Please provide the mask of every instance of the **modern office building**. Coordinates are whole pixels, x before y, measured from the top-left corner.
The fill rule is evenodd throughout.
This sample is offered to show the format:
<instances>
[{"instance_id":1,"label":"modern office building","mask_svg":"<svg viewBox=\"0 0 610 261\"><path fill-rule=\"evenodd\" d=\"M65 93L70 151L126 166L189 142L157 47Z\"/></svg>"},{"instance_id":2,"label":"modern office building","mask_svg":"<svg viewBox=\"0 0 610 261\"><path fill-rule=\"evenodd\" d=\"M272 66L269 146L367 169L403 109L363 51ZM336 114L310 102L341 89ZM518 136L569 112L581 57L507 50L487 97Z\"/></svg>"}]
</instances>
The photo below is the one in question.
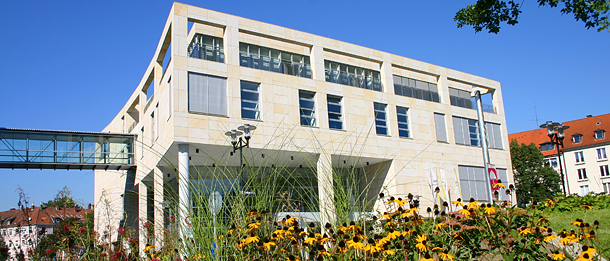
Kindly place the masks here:
<instances>
[{"instance_id":1,"label":"modern office building","mask_svg":"<svg viewBox=\"0 0 610 261\"><path fill-rule=\"evenodd\" d=\"M309 220L332 219L329 189L333 182L324 182L336 169L355 168L367 183L365 197L374 200L380 192L404 198L409 192L419 198L423 207L434 205L433 189L437 186L442 187L441 199L449 201L458 197L487 200L484 163L477 123L478 115L471 97L479 90L487 103L482 107L488 138L490 163L496 166L503 183L513 183L503 100L500 83L486 78L329 38L180 3L174 3L151 61L135 91L103 131L138 134L134 152L137 168L127 171L97 170L95 179L96 219L97 227L140 226L146 221L163 224L169 188L179 190L180 197L189 197L189 192L180 188L183 181L205 186L216 169L232 170L243 166L271 168L279 165L298 174L303 186L285 188L289 196L312 202L315 207L302 205L296 208ZM254 125L249 148L243 148L243 159L234 150L227 132L246 124Z\"/></svg>"},{"instance_id":2,"label":"modern office building","mask_svg":"<svg viewBox=\"0 0 610 261\"><path fill-rule=\"evenodd\" d=\"M561 157L567 194L577 194L583 196L591 192L599 193L603 192L610 193L610 173L608 167L609 164L606 150L610 150L610 141L605 134L606 130L610 129L610 114L595 116L590 115L585 118L564 122L563 126L570 126L565 130L564 147ZM540 149L548 163L559 172L560 172L558 155L556 145L552 144L546 129L537 129L529 131L512 134L509 135L509 140L516 140L520 143L530 144L534 142Z\"/></svg>"}]
</instances>

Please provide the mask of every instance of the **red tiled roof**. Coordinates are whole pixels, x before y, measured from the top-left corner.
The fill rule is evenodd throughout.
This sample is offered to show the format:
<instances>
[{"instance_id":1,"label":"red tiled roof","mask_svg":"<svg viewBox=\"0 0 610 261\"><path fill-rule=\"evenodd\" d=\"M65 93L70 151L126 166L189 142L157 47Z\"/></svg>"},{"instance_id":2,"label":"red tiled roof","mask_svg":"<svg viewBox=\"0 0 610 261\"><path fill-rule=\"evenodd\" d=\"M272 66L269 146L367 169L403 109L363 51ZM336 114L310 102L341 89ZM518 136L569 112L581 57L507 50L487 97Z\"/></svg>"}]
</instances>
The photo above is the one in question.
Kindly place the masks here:
<instances>
[{"instance_id":1,"label":"red tiled roof","mask_svg":"<svg viewBox=\"0 0 610 261\"><path fill-rule=\"evenodd\" d=\"M18 209L0 212L0 227L7 227L22 226L30 224L31 225L41 225L54 226L55 224L52 218L58 218L62 220L68 217L74 217L78 219L84 219L86 214L92 211L91 209L73 208L62 208L48 207L44 208L38 207L33 207L35 208ZM28 217L32 217L31 218L28 223ZM7 221L11 221L10 225Z\"/></svg>"},{"instance_id":2,"label":"red tiled roof","mask_svg":"<svg viewBox=\"0 0 610 261\"><path fill-rule=\"evenodd\" d=\"M605 115L594 116L576 120L564 122L563 125L571 127L565 131L564 148L566 150L581 147L610 142L610 139L607 132L610 132L610 113ZM509 135L509 141L516 139L520 144L523 143L528 144L533 143L540 147L539 145L550 141L546 129L538 129L534 130L510 134ZM603 139L595 139L594 134L596 130L603 130L606 132ZM577 133L582 135L582 142L578 143L572 143L572 136ZM556 154L556 150L542 152L544 156L548 156Z\"/></svg>"}]
</instances>

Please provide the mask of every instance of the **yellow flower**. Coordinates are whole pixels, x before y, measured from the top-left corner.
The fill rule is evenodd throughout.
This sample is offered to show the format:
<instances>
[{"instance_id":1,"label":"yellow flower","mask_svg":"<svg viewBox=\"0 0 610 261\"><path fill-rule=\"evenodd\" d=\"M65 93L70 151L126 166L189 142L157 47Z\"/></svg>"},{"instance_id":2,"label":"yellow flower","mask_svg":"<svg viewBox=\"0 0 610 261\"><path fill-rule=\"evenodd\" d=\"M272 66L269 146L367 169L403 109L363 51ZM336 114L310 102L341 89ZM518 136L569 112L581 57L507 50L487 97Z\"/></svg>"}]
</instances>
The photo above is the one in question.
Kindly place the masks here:
<instances>
[{"instance_id":1,"label":"yellow flower","mask_svg":"<svg viewBox=\"0 0 610 261\"><path fill-rule=\"evenodd\" d=\"M392 250L386 250L382 252L384 254L389 255L393 255L396 253Z\"/></svg>"},{"instance_id":2,"label":"yellow flower","mask_svg":"<svg viewBox=\"0 0 610 261\"><path fill-rule=\"evenodd\" d=\"M586 253L587 254L591 257L592 257L597 253L596 249L589 247L587 249L582 252L580 256L582 256Z\"/></svg>"},{"instance_id":3,"label":"yellow flower","mask_svg":"<svg viewBox=\"0 0 610 261\"><path fill-rule=\"evenodd\" d=\"M575 260L578 261L590 261L592 260L590 255L586 253L582 254L581 255L578 259Z\"/></svg>"},{"instance_id":4,"label":"yellow flower","mask_svg":"<svg viewBox=\"0 0 610 261\"><path fill-rule=\"evenodd\" d=\"M401 234L400 232L395 230L391 230L391 232L386 236L391 239L395 239L399 237Z\"/></svg>"},{"instance_id":5,"label":"yellow flower","mask_svg":"<svg viewBox=\"0 0 610 261\"><path fill-rule=\"evenodd\" d=\"M589 205L587 204L580 206L581 209L589 210L593 208Z\"/></svg>"},{"instance_id":6,"label":"yellow flower","mask_svg":"<svg viewBox=\"0 0 610 261\"><path fill-rule=\"evenodd\" d=\"M463 207L465 205L460 201L462 200L458 200L451 202L451 203L457 206Z\"/></svg>"},{"instance_id":7,"label":"yellow flower","mask_svg":"<svg viewBox=\"0 0 610 261\"><path fill-rule=\"evenodd\" d=\"M545 206L548 207L554 207L555 204L553 200L551 199L547 199L543 201L545 201Z\"/></svg>"},{"instance_id":8,"label":"yellow flower","mask_svg":"<svg viewBox=\"0 0 610 261\"><path fill-rule=\"evenodd\" d=\"M267 249L269 249L272 247L270 246L275 246L276 244L275 242L271 241L270 241L266 243L263 243L263 247Z\"/></svg>"},{"instance_id":9,"label":"yellow flower","mask_svg":"<svg viewBox=\"0 0 610 261\"><path fill-rule=\"evenodd\" d=\"M317 255L317 256L315 257L320 258L320 256L324 256L329 257L332 255L328 252L324 251L320 251Z\"/></svg>"},{"instance_id":10,"label":"yellow flower","mask_svg":"<svg viewBox=\"0 0 610 261\"><path fill-rule=\"evenodd\" d=\"M578 239L576 238L572 235L565 237L561 239L559 243L563 246L563 245L567 245L572 243L574 242L578 242Z\"/></svg>"},{"instance_id":11,"label":"yellow flower","mask_svg":"<svg viewBox=\"0 0 610 261\"><path fill-rule=\"evenodd\" d=\"M347 243L348 248L352 248L357 250L360 249L364 248L365 246L364 244L358 241L350 240Z\"/></svg>"},{"instance_id":12,"label":"yellow flower","mask_svg":"<svg viewBox=\"0 0 610 261\"><path fill-rule=\"evenodd\" d=\"M252 223L248 225L248 229L247 231L248 233L252 231L253 230L258 229L262 224L259 222L255 222L257 223Z\"/></svg>"},{"instance_id":13,"label":"yellow flower","mask_svg":"<svg viewBox=\"0 0 610 261\"><path fill-rule=\"evenodd\" d=\"M418 210L415 208L411 208L405 211L405 212L401 214L401 218L403 218L413 216L418 213Z\"/></svg>"},{"instance_id":14,"label":"yellow flower","mask_svg":"<svg viewBox=\"0 0 610 261\"><path fill-rule=\"evenodd\" d=\"M427 252L427 246L425 244L421 243L417 243L416 246L416 248L422 252Z\"/></svg>"},{"instance_id":15,"label":"yellow flower","mask_svg":"<svg viewBox=\"0 0 610 261\"><path fill-rule=\"evenodd\" d=\"M416 241L420 243L422 243L422 242L427 240L427 238L428 240L427 235L418 235Z\"/></svg>"},{"instance_id":16,"label":"yellow flower","mask_svg":"<svg viewBox=\"0 0 610 261\"><path fill-rule=\"evenodd\" d=\"M287 225L289 226L293 224L296 220L296 217L290 217L286 222Z\"/></svg>"},{"instance_id":17,"label":"yellow flower","mask_svg":"<svg viewBox=\"0 0 610 261\"><path fill-rule=\"evenodd\" d=\"M472 201L474 202L470 202L467 207L469 209L467 210L471 210L475 209L475 210L479 208L479 202L477 201Z\"/></svg>"},{"instance_id":18,"label":"yellow flower","mask_svg":"<svg viewBox=\"0 0 610 261\"><path fill-rule=\"evenodd\" d=\"M499 182L495 184L494 184L493 188L505 188L505 185Z\"/></svg>"},{"instance_id":19,"label":"yellow flower","mask_svg":"<svg viewBox=\"0 0 610 261\"><path fill-rule=\"evenodd\" d=\"M546 217L540 216L536 223L534 224L539 225L544 224L548 224L549 220L547 219L550 217Z\"/></svg>"},{"instance_id":20,"label":"yellow flower","mask_svg":"<svg viewBox=\"0 0 610 261\"><path fill-rule=\"evenodd\" d=\"M580 226L582 223L583 222L577 220L575 221L570 223L570 224L575 226L580 227Z\"/></svg>"},{"instance_id":21,"label":"yellow flower","mask_svg":"<svg viewBox=\"0 0 610 261\"><path fill-rule=\"evenodd\" d=\"M471 214L469 210L465 209L461 209L457 212L460 214L464 215L465 217L469 217Z\"/></svg>"},{"instance_id":22,"label":"yellow flower","mask_svg":"<svg viewBox=\"0 0 610 261\"><path fill-rule=\"evenodd\" d=\"M556 252L557 253L553 253L552 255L552 259L554 260L558 260L560 261L564 259L565 259L566 255L565 257L565 254Z\"/></svg>"},{"instance_id":23,"label":"yellow flower","mask_svg":"<svg viewBox=\"0 0 610 261\"><path fill-rule=\"evenodd\" d=\"M398 207L402 207L405 203L408 203L408 200L397 199L392 202L399 204L398 205L400 206Z\"/></svg>"},{"instance_id":24,"label":"yellow flower","mask_svg":"<svg viewBox=\"0 0 610 261\"><path fill-rule=\"evenodd\" d=\"M154 251L154 246L152 246L148 245L144 250L145 253L152 251Z\"/></svg>"},{"instance_id":25,"label":"yellow flower","mask_svg":"<svg viewBox=\"0 0 610 261\"><path fill-rule=\"evenodd\" d=\"M527 235L532 233L530 228L524 228L520 233L519 231L519 236Z\"/></svg>"},{"instance_id":26,"label":"yellow flower","mask_svg":"<svg viewBox=\"0 0 610 261\"><path fill-rule=\"evenodd\" d=\"M388 243L391 240L387 237L386 237L379 239L376 244L378 246L382 246Z\"/></svg>"},{"instance_id":27,"label":"yellow flower","mask_svg":"<svg viewBox=\"0 0 610 261\"><path fill-rule=\"evenodd\" d=\"M405 237L408 236L412 235L415 231L416 230L412 230L408 229L410 230L404 231L401 233L403 237L404 235Z\"/></svg>"},{"instance_id":28,"label":"yellow flower","mask_svg":"<svg viewBox=\"0 0 610 261\"><path fill-rule=\"evenodd\" d=\"M364 248L365 251L372 253L374 253L382 251L383 249L382 247L375 245L366 245Z\"/></svg>"},{"instance_id":29,"label":"yellow flower","mask_svg":"<svg viewBox=\"0 0 610 261\"><path fill-rule=\"evenodd\" d=\"M249 237L245 238L247 239L242 239L242 243L245 245L247 245L251 243L254 243L259 242L260 238L257 236L253 236Z\"/></svg>"},{"instance_id":30,"label":"yellow flower","mask_svg":"<svg viewBox=\"0 0 610 261\"><path fill-rule=\"evenodd\" d=\"M452 256L452 255L448 253L443 252L438 254L439 258L441 258L443 261L448 260L453 261L454 256Z\"/></svg>"},{"instance_id":31,"label":"yellow flower","mask_svg":"<svg viewBox=\"0 0 610 261\"><path fill-rule=\"evenodd\" d=\"M309 237L303 242L306 244L315 244L317 240L313 237Z\"/></svg>"},{"instance_id":32,"label":"yellow flower","mask_svg":"<svg viewBox=\"0 0 610 261\"><path fill-rule=\"evenodd\" d=\"M388 219L388 220L392 219L393 215L389 214L388 215L387 213L383 215L379 218L384 219Z\"/></svg>"},{"instance_id":33,"label":"yellow flower","mask_svg":"<svg viewBox=\"0 0 610 261\"><path fill-rule=\"evenodd\" d=\"M485 207L484 210L486 214L490 215L495 213L496 212L496 208L492 206L490 207Z\"/></svg>"},{"instance_id":34,"label":"yellow flower","mask_svg":"<svg viewBox=\"0 0 610 261\"><path fill-rule=\"evenodd\" d=\"M435 225L435 229L438 230L446 226L448 224L444 223L439 223Z\"/></svg>"},{"instance_id":35,"label":"yellow flower","mask_svg":"<svg viewBox=\"0 0 610 261\"><path fill-rule=\"evenodd\" d=\"M544 241L548 243L548 242L553 240L553 241L557 239L559 237L553 234L550 235L544 238Z\"/></svg>"},{"instance_id":36,"label":"yellow flower","mask_svg":"<svg viewBox=\"0 0 610 261\"><path fill-rule=\"evenodd\" d=\"M436 261L428 255L427 255L422 258L418 260L420 261Z\"/></svg>"},{"instance_id":37,"label":"yellow flower","mask_svg":"<svg viewBox=\"0 0 610 261\"><path fill-rule=\"evenodd\" d=\"M435 247L431 249L431 251L442 250L444 250L440 247Z\"/></svg>"}]
</instances>

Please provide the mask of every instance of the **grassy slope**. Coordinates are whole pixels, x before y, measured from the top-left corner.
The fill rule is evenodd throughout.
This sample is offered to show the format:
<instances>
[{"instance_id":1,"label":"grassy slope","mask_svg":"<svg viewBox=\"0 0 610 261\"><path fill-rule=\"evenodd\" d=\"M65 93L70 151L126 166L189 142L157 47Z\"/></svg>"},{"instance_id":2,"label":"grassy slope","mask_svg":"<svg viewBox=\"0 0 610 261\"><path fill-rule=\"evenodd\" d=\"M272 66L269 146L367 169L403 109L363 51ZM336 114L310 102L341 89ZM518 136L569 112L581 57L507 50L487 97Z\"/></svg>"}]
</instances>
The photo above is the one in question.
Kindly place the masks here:
<instances>
[{"instance_id":1,"label":"grassy slope","mask_svg":"<svg viewBox=\"0 0 610 261\"><path fill-rule=\"evenodd\" d=\"M575 226L569 224L579 218L592 225L595 220L599 220L600 224L597 232L597 238L600 242L600 246L606 248L610 248L610 209L595 209L593 210L584 211L580 210L571 212L555 213L551 214L549 219L550 223L549 226L556 232L566 229L568 231L575 229ZM603 255L606 259L610 259L610 251L606 251Z\"/></svg>"}]
</instances>

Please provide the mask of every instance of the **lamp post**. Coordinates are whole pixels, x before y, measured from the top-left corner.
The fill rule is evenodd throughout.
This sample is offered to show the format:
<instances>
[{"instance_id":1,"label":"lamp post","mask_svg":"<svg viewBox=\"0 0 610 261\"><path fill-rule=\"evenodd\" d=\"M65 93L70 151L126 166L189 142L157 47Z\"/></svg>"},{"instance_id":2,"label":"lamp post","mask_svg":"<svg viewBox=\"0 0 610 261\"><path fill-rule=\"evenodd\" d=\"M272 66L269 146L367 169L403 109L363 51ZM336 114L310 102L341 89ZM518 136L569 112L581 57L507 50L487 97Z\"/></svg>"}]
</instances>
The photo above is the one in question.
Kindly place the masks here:
<instances>
[{"instance_id":1,"label":"lamp post","mask_svg":"<svg viewBox=\"0 0 610 261\"><path fill-rule=\"evenodd\" d=\"M548 121L544 124L540 125L541 128L547 128L547 134L551 140L551 144L553 144L556 148L560 168L560 172L563 191L564 197L567 193L566 186L564 176L561 157L562 151L564 146L563 143L565 136L564 130L568 129L570 127L556 122ZM561 146L561 151L559 147L559 146Z\"/></svg>"},{"instance_id":2,"label":"lamp post","mask_svg":"<svg viewBox=\"0 0 610 261\"><path fill-rule=\"evenodd\" d=\"M236 130L234 129L225 133L225 135L231 137L231 143L233 147L233 153L239 150L240 154L240 168L243 168L243 160L242 147L249 147L249 141L251 138L252 132L257 127L249 124L244 124L243 126L239 126ZM243 133L243 138L241 137Z\"/></svg>"}]
</instances>

